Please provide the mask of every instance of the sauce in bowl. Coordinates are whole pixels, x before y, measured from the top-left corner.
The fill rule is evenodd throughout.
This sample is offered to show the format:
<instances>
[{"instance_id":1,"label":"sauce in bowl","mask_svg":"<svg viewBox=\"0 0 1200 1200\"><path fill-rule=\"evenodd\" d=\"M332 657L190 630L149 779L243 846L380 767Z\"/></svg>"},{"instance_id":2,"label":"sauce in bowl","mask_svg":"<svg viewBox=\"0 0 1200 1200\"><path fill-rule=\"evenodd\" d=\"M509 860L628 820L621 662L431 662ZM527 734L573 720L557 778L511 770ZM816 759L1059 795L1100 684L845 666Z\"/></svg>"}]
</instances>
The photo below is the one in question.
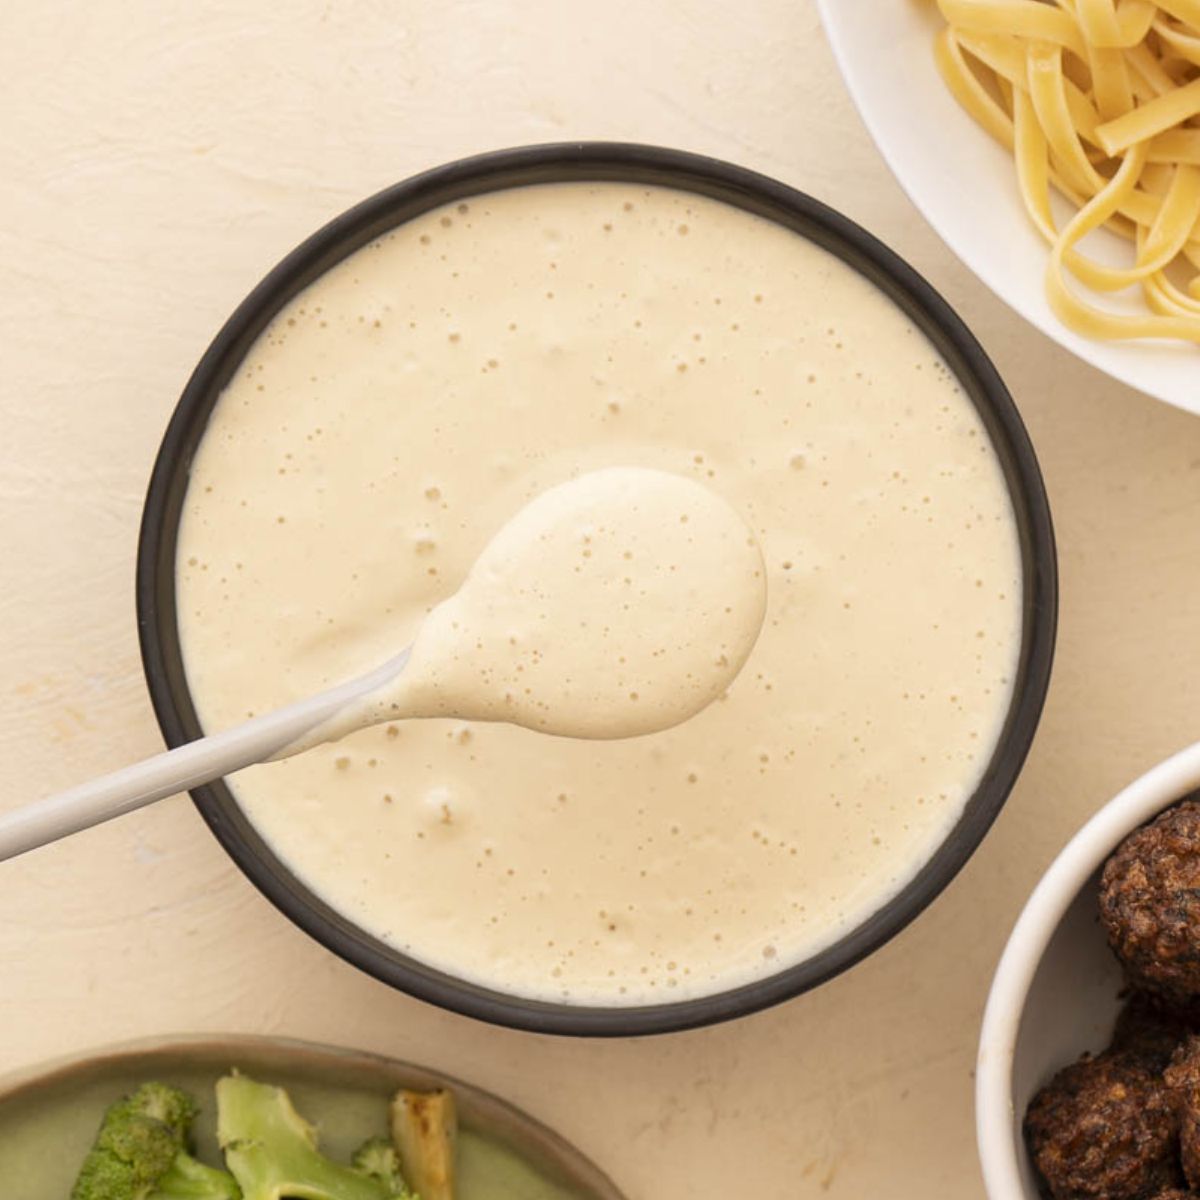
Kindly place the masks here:
<instances>
[{"instance_id":1,"label":"sauce in bowl","mask_svg":"<svg viewBox=\"0 0 1200 1200\"><path fill-rule=\"evenodd\" d=\"M246 356L215 407L194 461L177 544L177 611L188 684L203 726L214 730L367 669L409 642L429 612L457 591L486 542L531 499L589 470L644 467L695 480L743 517L762 548L768 595L762 631L739 675L711 706L678 727L620 741L554 737L504 724L435 719L394 722L230 780L236 800L287 866L324 901L385 942L450 974L511 994L579 1005L640 1005L710 995L772 974L821 950L883 906L928 862L981 780L1009 708L1022 638L1021 553L1006 479L977 411L926 337L886 296L840 260L785 227L691 192L619 183L564 183L511 188L436 209L395 228L333 267L281 311Z\"/></svg>"}]
</instances>

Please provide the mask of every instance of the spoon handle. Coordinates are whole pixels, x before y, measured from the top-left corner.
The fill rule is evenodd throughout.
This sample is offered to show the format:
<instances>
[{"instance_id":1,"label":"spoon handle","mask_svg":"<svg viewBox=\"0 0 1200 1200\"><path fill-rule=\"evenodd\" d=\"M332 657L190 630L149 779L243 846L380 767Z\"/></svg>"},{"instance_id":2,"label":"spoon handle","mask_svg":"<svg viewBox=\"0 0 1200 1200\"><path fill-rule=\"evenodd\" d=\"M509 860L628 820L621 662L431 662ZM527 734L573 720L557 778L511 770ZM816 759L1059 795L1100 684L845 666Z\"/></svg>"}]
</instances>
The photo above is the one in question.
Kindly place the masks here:
<instances>
[{"instance_id":1,"label":"spoon handle","mask_svg":"<svg viewBox=\"0 0 1200 1200\"><path fill-rule=\"evenodd\" d=\"M281 758L317 743L305 738L348 704L398 675L409 658L407 650L367 674L218 733L201 738L122 769L0 815L0 862L153 802L265 760Z\"/></svg>"}]
</instances>

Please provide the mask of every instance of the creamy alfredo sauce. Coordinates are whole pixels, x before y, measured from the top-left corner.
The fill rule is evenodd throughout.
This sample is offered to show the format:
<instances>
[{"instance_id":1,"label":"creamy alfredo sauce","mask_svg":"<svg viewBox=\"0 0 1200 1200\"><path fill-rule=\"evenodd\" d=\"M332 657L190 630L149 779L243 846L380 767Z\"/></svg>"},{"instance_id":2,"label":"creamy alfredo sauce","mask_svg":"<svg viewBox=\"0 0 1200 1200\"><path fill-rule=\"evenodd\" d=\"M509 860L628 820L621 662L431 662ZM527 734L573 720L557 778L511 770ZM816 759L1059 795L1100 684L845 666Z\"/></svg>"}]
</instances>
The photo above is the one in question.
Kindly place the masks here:
<instances>
[{"instance_id":1,"label":"creamy alfredo sauce","mask_svg":"<svg viewBox=\"0 0 1200 1200\"><path fill-rule=\"evenodd\" d=\"M839 261L795 234L729 206L681 192L608 183L547 185L485 195L405 223L327 273L279 315L253 348L218 403L194 463L178 544L179 621L189 682L204 726L216 729L372 667L412 639L429 611L456 592L491 536L528 501L579 473L618 465L658 469L699 481L746 518L764 552L769 596L761 635L732 687L691 721L646 737L603 741L553 737L510 725L452 720L398 721L234 777L237 800L288 865L323 898L378 936L448 971L518 994L583 1003L630 1004L683 998L736 986L811 954L879 907L916 872L960 813L992 751L1009 701L1020 636L1020 563L1014 520L1002 474L979 418L923 335L883 295Z\"/></svg>"}]
</instances>

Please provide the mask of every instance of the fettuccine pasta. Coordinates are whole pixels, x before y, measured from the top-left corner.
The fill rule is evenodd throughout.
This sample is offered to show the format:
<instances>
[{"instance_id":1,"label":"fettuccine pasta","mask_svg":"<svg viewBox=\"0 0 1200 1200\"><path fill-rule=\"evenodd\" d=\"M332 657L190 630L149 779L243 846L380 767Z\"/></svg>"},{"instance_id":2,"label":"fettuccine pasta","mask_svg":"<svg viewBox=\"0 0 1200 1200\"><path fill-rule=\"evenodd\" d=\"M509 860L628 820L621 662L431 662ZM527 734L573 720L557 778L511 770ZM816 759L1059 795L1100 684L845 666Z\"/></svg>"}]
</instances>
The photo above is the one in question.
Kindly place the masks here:
<instances>
[{"instance_id":1,"label":"fettuccine pasta","mask_svg":"<svg viewBox=\"0 0 1200 1200\"><path fill-rule=\"evenodd\" d=\"M1200 343L1200 0L936 0L948 24L937 37L935 52L940 72L959 103L991 135L1013 153L1020 195L1032 222L1050 246L1045 285L1049 302L1059 319L1078 332L1098 338L1169 338ZM1078 244L1102 227L1130 241L1130 265L1116 267L1095 261ZM1137 286L1147 310L1132 314L1104 307L1094 293L1112 293ZM1051 201L1052 187L1077 208L1060 226ZM1081 296L1079 283L1093 294Z\"/></svg>"}]
</instances>

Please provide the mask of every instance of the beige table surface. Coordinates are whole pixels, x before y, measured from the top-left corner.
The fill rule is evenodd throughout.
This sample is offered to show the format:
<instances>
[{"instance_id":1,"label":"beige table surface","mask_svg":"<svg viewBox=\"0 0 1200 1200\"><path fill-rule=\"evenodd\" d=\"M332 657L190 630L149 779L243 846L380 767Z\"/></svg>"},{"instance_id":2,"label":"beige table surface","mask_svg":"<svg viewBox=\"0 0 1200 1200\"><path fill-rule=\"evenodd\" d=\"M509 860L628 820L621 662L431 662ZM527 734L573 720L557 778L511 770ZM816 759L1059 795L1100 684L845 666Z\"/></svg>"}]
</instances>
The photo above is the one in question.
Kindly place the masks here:
<instances>
[{"instance_id":1,"label":"beige table surface","mask_svg":"<svg viewBox=\"0 0 1200 1200\"><path fill-rule=\"evenodd\" d=\"M954 885L906 932L852 973L769 1013L704 1032L616 1044L551 1039L490 1028L411 1001L345 965L291 926L232 868L186 799L174 799L0 867L0 1071L113 1040L164 1032L230 1030L308 1037L411 1057L474 1079L550 1121L609 1169L633 1200L814 1197L979 1198L972 1126L972 1066L978 1021L992 968L1025 894L1063 840L1122 783L1200 733L1200 422L1105 380L1033 331L970 278L924 224L886 172L842 89L812 5L804 0L433 0L101 0L6 5L0 19L0 801L10 806L160 749L138 662L131 585L140 502L158 441L182 384L219 323L261 274L301 238L352 201L415 171L468 152L534 141L607 137L663 143L726 157L808 190L862 222L913 262L958 306L1007 377L1042 457L1060 538L1063 600L1057 666L1046 712L1024 776L993 831Z\"/></svg>"}]
</instances>

